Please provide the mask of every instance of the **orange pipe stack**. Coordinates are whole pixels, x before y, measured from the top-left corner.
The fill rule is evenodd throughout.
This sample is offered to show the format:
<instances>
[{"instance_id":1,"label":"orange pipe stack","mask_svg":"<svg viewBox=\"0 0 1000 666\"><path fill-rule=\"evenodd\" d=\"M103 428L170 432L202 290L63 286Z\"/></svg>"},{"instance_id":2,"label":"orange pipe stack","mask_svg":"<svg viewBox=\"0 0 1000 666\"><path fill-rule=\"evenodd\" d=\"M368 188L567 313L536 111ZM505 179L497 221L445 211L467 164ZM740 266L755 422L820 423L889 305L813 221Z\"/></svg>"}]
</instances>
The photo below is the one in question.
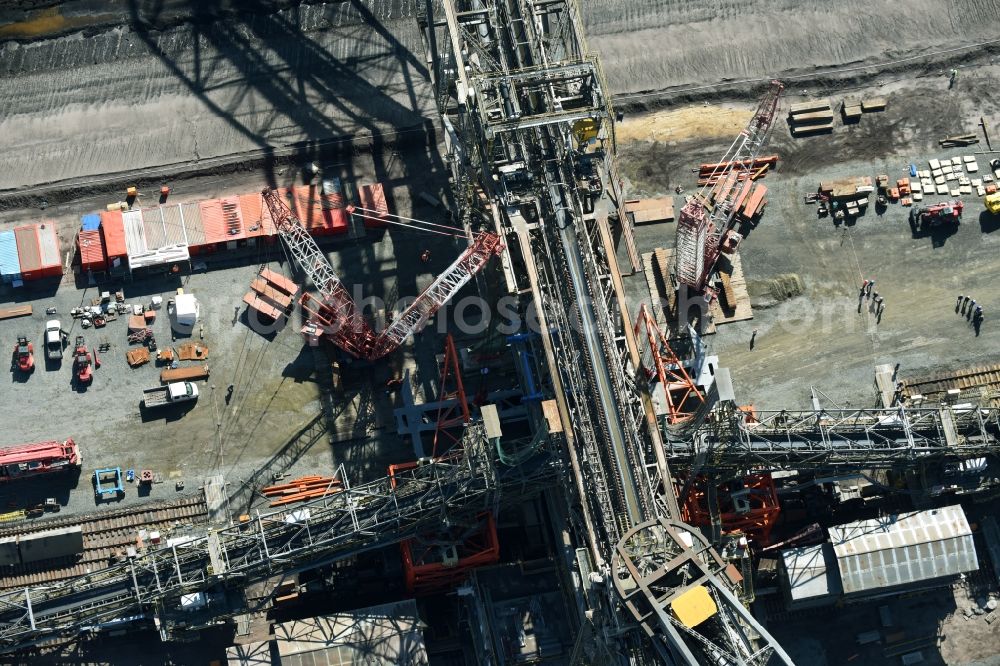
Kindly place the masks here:
<instances>
[{"instance_id":1,"label":"orange pipe stack","mask_svg":"<svg viewBox=\"0 0 1000 666\"><path fill-rule=\"evenodd\" d=\"M700 165L699 169L698 186L715 185L720 179L735 168L748 168L754 173L751 177L754 181L766 174L768 168L776 166L778 159L778 155L773 155L750 160L735 161L716 163L705 163ZM740 173L739 180L745 179L747 175Z\"/></svg>"},{"instance_id":2,"label":"orange pipe stack","mask_svg":"<svg viewBox=\"0 0 1000 666\"><path fill-rule=\"evenodd\" d=\"M288 483L269 486L264 488L261 492L267 497L273 498L269 506L275 507L321 497L341 491L342 482L334 477L325 477L317 475L309 475L294 480Z\"/></svg>"}]
</instances>

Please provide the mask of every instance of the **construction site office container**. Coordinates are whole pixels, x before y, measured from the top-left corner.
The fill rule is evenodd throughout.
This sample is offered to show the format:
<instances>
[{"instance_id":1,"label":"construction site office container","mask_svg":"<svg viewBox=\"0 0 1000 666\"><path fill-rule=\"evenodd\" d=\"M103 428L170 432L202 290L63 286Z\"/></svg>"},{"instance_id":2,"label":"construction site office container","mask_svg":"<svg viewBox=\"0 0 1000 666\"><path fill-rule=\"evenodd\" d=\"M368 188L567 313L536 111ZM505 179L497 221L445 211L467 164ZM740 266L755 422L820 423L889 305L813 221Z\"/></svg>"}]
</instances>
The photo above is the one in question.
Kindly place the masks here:
<instances>
[{"instance_id":1,"label":"construction site office container","mask_svg":"<svg viewBox=\"0 0 1000 666\"><path fill-rule=\"evenodd\" d=\"M361 186L358 193L360 203L360 207L366 209L364 212L364 226L367 228L385 228L387 221L388 208L382 183L376 183Z\"/></svg>"},{"instance_id":2,"label":"construction site office container","mask_svg":"<svg viewBox=\"0 0 1000 666\"><path fill-rule=\"evenodd\" d=\"M101 222L101 216L95 213L93 214L88 214L81 217L81 229L85 231L95 231L99 230Z\"/></svg>"},{"instance_id":3,"label":"construction site office container","mask_svg":"<svg viewBox=\"0 0 1000 666\"><path fill-rule=\"evenodd\" d=\"M82 553L83 549L83 539L81 526L77 525L70 527L56 529L19 536L19 546L21 562L25 564L50 559L61 558Z\"/></svg>"},{"instance_id":4,"label":"construction site office container","mask_svg":"<svg viewBox=\"0 0 1000 666\"><path fill-rule=\"evenodd\" d=\"M56 277L62 275L62 264L58 239L54 222L45 222L21 226L14 229L23 280L35 280L51 277Z\"/></svg>"},{"instance_id":5,"label":"construction site office container","mask_svg":"<svg viewBox=\"0 0 1000 666\"><path fill-rule=\"evenodd\" d=\"M255 193L238 196L243 221L246 228L246 235L248 239L259 237L268 237L272 242L277 232L269 209L264 203L261 194Z\"/></svg>"},{"instance_id":6,"label":"construction site office container","mask_svg":"<svg viewBox=\"0 0 1000 666\"><path fill-rule=\"evenodd\" d=\"M206 241L201 212L201 205L197 202L180 204L178 207L184 226L186 236L190 250L194 254L205 250L206 246Z\"/></svg>"},{"instance_id":7,"label":"construction site office container","mask_svg":"<svg viewBox=\"0 0 1000 666\"><path fill-rule=\"evenodd\" d=\"M0 233L0 282L8 283L22 279L16 239L15 235L13 231L4 231Z\"/></svg>"},{"instance_id":8,"label":"construction site office container","mask_svg":"<svg viewBox=\"0 0 1000 666\"><path fill-rule=\"evenodd\" d=\"M81 230L78 234L77 243L79 251L82 271L98 272L106 270L107 265L102 237L99 230Z\"/></svg>"},{"instance_id":9,"label":"construction site office container","mask_svg":"<svg viewBox=\"0 0 1000 666\"><path fill-rule=\"evenodd\" d=\"M205 232L205 245L211 244L220 249L227 243L247 237L243 232L243 223L238 214L239 204L239 199L233 197L229 199L213 199L201 202L201 222Z\"/></svg>"},{"instance_id":10,"label":"construction site office container","mask_svg":"<svg viewBox=\"0 0 1000 666\"><path fill-rule=\"evenodd\" d=\"M124 259L128 253L125 237L122 215L122 211L109 211L100 213L101 221L101 230L104 241L105 252L110 263L115 259Z\"/></svg>"},{"instance_id":11,"label":"construction site office container","mask_svg":"<svg viewBox=\"0 0 1000 666\"><path fill-rule=\"evenodd\" d=\"M341 195L335 194L324 195L319 188L312 186L295 186L292 190L293 205L292 210L306 229L314 236L324 236L340 234L348 231L348 220Z\"/></svg>"}]
</instances>

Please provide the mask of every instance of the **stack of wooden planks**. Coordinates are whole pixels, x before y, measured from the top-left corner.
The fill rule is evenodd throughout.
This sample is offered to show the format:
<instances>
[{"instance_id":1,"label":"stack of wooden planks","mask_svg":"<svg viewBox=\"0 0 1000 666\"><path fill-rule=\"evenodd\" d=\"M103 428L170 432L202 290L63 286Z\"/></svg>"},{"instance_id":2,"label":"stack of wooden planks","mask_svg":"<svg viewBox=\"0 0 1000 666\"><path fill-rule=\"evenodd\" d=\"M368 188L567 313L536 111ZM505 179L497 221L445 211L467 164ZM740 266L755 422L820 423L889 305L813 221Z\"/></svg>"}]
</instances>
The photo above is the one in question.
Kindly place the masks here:
<instances>
[{"instance_id":1,"label":"stack of wooden planks","mask_svg":"<svg viewBox=\"0 0 1000 666\"><path fill-rule=\"evenodd\" d=\"M673 197L668 196L663 198L629 200L625 202L625 213L630 216L632 223L636 225L649 224L663 222L673 222L674 216Z\"/></svg>"},{"instance_id":2,"label":"stack of wooden planks","mask_svg":"<svg viewBox=\"0 0 1000 666\"><path fill-rule=\"evenodd\" d=\"M0 309L0 320L32 315L33 310L31 305L21 305L12 307Z\"/></svg>"},{"instance_id":3,"label":"stack of wooden planks","mask_svg":"<svg viewBox=\"0 0 1000 666\"><path fill-rule=\"evenodd\" d=\"M861 102L854 100L843 100L841 111L845 123L855 123L860 121L863 111Z\"/></svg>"},{"instance_id":4,"label":"stack of wooden planks","mask_svg":"<svg viewBox=\"0 0 1000 666\"><path fill-rule=\"evenodd\" d=\"M317 475L304 476L287 483L274 485L263 488L262 493L265 497L271 498L269 507L275 507L322 497L340 492L342 488L342 482L334 477L325 477Z\"/></svg>"},{"instance_id":5,"label":"stack of wooden planks","mask_svg":"<svg viewBox=\"0 0 1000 666\"><path fill-rule=\"evenodd\" d=\"M832 131L833 125L833 111L828 101L809 101L791 105L788 120L790 130L793 137L797 137L824 132Z\"/></svg>"}]
</instances>

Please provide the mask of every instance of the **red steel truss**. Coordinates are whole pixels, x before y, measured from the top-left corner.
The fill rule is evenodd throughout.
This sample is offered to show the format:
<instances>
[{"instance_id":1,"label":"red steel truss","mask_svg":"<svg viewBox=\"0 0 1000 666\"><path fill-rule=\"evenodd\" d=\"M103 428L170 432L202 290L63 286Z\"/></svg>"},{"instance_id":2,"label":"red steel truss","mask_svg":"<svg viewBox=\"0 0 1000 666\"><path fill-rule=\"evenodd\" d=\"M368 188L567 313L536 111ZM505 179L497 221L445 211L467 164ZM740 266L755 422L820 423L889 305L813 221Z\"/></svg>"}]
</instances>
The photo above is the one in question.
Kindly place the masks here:
<instances>
[{"instance_id":1,"label":"red steel truss","mask_svg":"<svg viewBox=\"0 0 1000 666\"><path fill-rule=\"evenodd\" d=\"M455 428L469 424L470 412L462 379L458 356L452 336L448 334L446 340L437 401L442 403L454 400L455 404L439 406L431 456L436 456L439 450L443 452L460 443L461 432L456 433ZM439 449L439 439L442 445Z\"/></svg>"},{"instance_id":2,"label":"red steel truss","mask_svg":"<svg viewBox=\"0 0 1000 666\"><path fill-rule=\"evenodd\" d=\"M406 587L409 593L418 596L428 595L451 589L463 582L473 568L494 564L499 561L499 546L494 517L488 512L479 515L478 524L459 526L437 533L403 541L401 547Z\"/></svg>"},{"instance_id":3,"label":"red steel truss","mask_svg":"<svg viewBox=\"0 0 1000 666\"><path fill-rule=\"evenodd\" d=\"M711 526L713 512L721 522L722 533L741 532L760 547L769 545L772 530L779 516L780 508L775 485L770 474L753 474L723 483L717 487L716 494L718 506L714 512L709 505L708 479L700 475L694 479L689 493L681 508L682 519L685 523L698 527Z\"/></svg>"},{"instance_id":4,"label":"red steel truss","mask_svg":"<svg viewBox=\"0 0 1000 666\"><path fill-rule=\"evenodd\" d=\"M770 87L747 125L738 136L725 155L716 165L716 170L707 175L705 188L683 206L678 217L675 267L677 280L698 292L702 291L714 269L727 233L733 228L739 206L752 184L752 171L757 157L768 138L776 115L783 86L779 81L772 81ZM729 188L723 197L711 204L710 193L720 174L731 168L739 185Z\"/></svg>"},{"instance_id":5,"label":"red steel truss","mask_svg":"<svg viewBox=\"0 0 1000 666\"><path fill-rule=\"evenodd\" d=\"M410 335L420 330L433 315L486 265L492 256L500 254L503 248L500 237L491 233L482 233L472 238L472 243L452 265L443 273L377 336L356 306L348 291L312 237L272 188L265 188L262 193L280 236L297 264L316 288L318 297L303 293L300 302L321 332L339 347L359 358L373 360L391 353Z\"/></svg>"},{"instance_id":6,"label":"red steel truss","mask_svg":"<svg viewBox=\"0 0 1000 666\"><path fill-rule=\"evenodd\" d=\"M648 378L658 380L663 387L668 410L668 423L673 424L690 418L704 402L704 397L670 346L667 339L644 304L641 304L634 329L637 340L642 340L641 331L644 327L648 347L641 349L642 366L646 371Z\"/></svg>"}]
</instances>

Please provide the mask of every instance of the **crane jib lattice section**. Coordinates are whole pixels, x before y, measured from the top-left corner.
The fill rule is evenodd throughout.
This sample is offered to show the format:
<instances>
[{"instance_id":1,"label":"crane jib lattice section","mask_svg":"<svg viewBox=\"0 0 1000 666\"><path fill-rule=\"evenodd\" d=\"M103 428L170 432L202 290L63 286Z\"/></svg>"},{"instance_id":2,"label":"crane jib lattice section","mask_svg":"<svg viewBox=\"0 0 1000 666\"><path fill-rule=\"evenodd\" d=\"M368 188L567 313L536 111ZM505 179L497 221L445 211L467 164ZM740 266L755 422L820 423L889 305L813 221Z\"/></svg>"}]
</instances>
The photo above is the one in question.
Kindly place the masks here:
<instances>
[{"instance_id":1,"label":"crane jib lattice section","mask_svg":"<svg viewBox=\"0 0 1000 666\"><path fill-rule=\"evenodd\" d=\"M319 295L304 294L301 301L303 307L309 310L326 335L339 347L359 358L373 360L391 353L410 335L418 330L489 262L490 258L503 252L503 245L498 235L486 232L474 236L470 245L454 263L450 266L379 334L374 331L357 308L350 294L315 241L274 190L267 188L262 193L279 234L299 267L314 286Z\"/></svg>"},{"instance_id":2,"label":"crane jib lattice section","mask_svg":"<svg viewBox=\"0 0 1000 666\"><path fill-rule=\"evenodd\" d=\"M501 504L531 496L556 482L560 466L554 454L542 445L516 467L497 465L481 421L468 425L460 449L455 453L366 484L350 487L333 495L297 506L295 510L258 514L250 521L145 550L132 558L65 581L13 590L0 594L0 652L17 649L48 637L70 634L111 621L146 616L160 608L178 607L181 595L238 587L279 574L311 568L412 537L440 525L442 520L461 520ZM228 614L219 608L217 618Z\"/></svg>"}]
</instances>

